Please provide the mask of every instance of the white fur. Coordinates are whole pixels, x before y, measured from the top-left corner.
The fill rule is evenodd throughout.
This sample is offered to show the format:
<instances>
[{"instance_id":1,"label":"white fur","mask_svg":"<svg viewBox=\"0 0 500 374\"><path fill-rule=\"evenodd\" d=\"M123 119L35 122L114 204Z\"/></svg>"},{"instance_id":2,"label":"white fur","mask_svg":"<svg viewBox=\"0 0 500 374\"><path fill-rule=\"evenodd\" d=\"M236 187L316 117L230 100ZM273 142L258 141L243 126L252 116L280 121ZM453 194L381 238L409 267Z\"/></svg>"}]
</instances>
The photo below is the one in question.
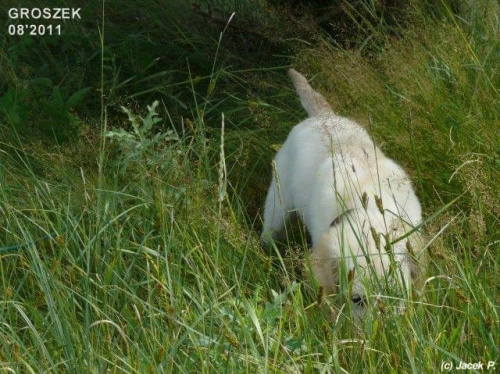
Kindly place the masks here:
<instances>
[{"instance_id":1,"label":"white fur","mask_svg":"<svg viewBox=\"0 0 500 374\"><path fill-rule=\"evenodd\" d=\"M349 119L336 115L322 96L311 88L306 79L299 73L292 69L288 72L304 107L310 116L294 127L275 158L273 177L265 204L262 240L267 243L270 238L277 238L282 232L291 212L298 212L309 232L312 240L311 267L317 279L327 293L336 293L339 281L340 266L345 266L346 271L352 274L352 295L368 297L365 279L371 280L371 284L381 280L387 281L389 273L394 274L393 283L408 289L412 278L418 274L417 260L412 255L419 258L423 247L422 236L417 232L394 244L388 254L384 248L387 243L399 238L421 222L421 207L407 175L398 164L384 155L361 126ZM378 197L382 203L382 212L375 202ZM331 223L339 216L338 223L330 227ZM379 237L379 247L374 237ZM408 246L414 252L409 254Z\"/></svg>"}]
</instances>

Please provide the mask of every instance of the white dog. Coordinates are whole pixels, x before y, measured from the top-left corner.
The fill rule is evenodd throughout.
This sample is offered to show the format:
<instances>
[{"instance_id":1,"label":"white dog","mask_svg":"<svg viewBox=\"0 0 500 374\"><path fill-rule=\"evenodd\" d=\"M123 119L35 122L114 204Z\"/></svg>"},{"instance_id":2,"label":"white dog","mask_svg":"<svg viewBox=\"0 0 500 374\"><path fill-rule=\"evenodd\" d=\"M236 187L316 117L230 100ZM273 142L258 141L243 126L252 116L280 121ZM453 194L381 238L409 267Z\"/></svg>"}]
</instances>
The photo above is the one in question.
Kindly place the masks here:
<instances>
[{"instance_id":1,"label":"white dog","mask_svg":"<svg viewBox=\"0 0 500 374\"><path fill-rule=\"evenodd\" d=\"M408 177L402 168L376 147L366 131L359 125L351 120L336 115L322 95L312 89L305 78L293 68L289 73L302 104L310 117L294 127L275 158L273 177L267 196L264 213L264 226L261 238L266 244L270 238L277 238L282 232L291 212L297 212L302 219L312 239L311 266L313 273L328 295L339 292L338 286L347 280L352 306L357 315L362 315L366 305L371 304L369 297L374 294L372 286L389 286L404 294L410 289L410 284L419 274L419 264L423 259L423 237L415 228L421 221L421 207Z\"/></svg>"}]
</instances>

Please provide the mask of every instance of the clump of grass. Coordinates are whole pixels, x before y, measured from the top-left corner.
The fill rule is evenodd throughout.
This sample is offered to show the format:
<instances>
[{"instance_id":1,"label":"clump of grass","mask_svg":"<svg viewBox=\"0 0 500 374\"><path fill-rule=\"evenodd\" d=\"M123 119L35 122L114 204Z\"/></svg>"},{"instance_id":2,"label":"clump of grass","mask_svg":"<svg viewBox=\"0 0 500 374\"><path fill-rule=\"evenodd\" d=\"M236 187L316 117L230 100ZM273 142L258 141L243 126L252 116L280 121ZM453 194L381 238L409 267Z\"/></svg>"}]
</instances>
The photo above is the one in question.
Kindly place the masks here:
<instances>
[{"instance_id":1,"label":"clump of grass","mask_svg":"<svg viewBox=\"0 0 500 374\"><path fill-rule=\"evenodd\" d=\"M27 244L16 251L2 255L1 280L4 293L7 297L2 307L3 333L2 359L14 370L28 370L35 367L60 367L73 371L89 367L99 372L109 367L122 370L158 367L170 371L175 367L196 368L198 360L178 360L183 354L210 345L217 340L219 323L208 310L222 307L227 301L217 299L226 292L227 297L248 294L256 277L266 278L270 269L256 242L248 235L252 229L237 220L223 195L221 211L216 208L220 196L216 185L203 164L193 160L204 159L197 139L183 138L174 141L150 132L158 120L154 105L149 108L149 114L139 123L130 112L133 132L109 132L109 137L129 151L118 165L102 165L105 169L101 187L84 175L76 198L73 192L62 193L31 174L33 186L25 186L25 192L34 196L22 203L23 209L19 210L10 198L14 191L10 188L2 189L2 227L8 235L2 239ZM168 157L149 158L143 165L144 151L155 146L156 155L168 154ZM38 243L37 238L52 231L56 233L49 239ZM31 346L36 347L33 355L22 361L16 352L25 357ZM15 326L30 326L26 333ZM42 325L49 326L40 332ZM201 359L206 355L200 350Z\"/></svg>"}]
</instances>

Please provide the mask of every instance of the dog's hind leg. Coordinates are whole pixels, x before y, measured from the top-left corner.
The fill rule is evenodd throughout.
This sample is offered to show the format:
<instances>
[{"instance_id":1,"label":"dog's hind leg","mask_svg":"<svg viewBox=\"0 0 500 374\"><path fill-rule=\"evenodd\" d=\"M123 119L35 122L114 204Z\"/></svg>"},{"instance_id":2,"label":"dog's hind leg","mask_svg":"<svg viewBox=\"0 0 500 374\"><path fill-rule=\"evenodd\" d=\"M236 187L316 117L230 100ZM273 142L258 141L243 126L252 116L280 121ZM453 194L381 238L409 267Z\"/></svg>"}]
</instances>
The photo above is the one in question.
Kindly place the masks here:
<instances>
[{"instance_id":1,"label":"dog's hind leg","mask_svg":"<svg viewBox=\"0 0 500 374\"><path fill-rule=\"evenodd\" d=\"M280 237L282 233L286 223L289 219L290 212L286 204L276 181L276 179L273 179L267 195L264 211L264 217L263 228L261 236L261 241L266 244L268 244L271 238L276 239Z\"/></svg>"}]
</instances>

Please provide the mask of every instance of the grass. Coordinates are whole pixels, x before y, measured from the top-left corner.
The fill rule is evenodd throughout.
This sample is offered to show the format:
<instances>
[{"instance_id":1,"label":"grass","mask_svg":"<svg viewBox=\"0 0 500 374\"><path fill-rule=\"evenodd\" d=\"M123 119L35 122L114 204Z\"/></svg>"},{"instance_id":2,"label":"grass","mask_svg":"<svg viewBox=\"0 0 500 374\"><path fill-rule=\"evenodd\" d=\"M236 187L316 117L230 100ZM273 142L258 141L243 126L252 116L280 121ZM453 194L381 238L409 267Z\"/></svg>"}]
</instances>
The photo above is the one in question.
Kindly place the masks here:
<instances>
[{"instance_id":1,"label":"grass","mask_svg":"<svg viewBox=\"0 0 500 374\"><path fill-rule=\"evenodd\" d=\"M5 135L0 144L0 248L18 244L17 250L0 252L0 370L7 372L411 372L437 372L446 364L499 361L500 170L498 65L500 56L498 5L486 1L460 5L419 2L408 10L408 23L385 25L383 14L366 2L348 9L357 23L341 45L299 11L276 2L240 2L234 19L226 27L233 5L220 1L211 12L204 1L192 10L187 4L174 2L168 8L150 0L147 5L107 3L105 24L94 23L100 7L87 6L83 22L68 24L65 37L40 39L41 47L29 49L30 38L3 38L0 59L1 132ZM346 312L332 319L331 310L342 307L342 300L326 299L302 271L306 258L301 230L285 244L267 249L259 245L260 211L270 179L272 156L292 126L305 116L284 73L290 63L307 75L338 112L363 122L386 153L405 166L412 177L428 219L426 229L433 241L429 249L430 263L421 299L411 301L404 315L396 315L388 298L360 325ZM66 104L77 91L83 96L70 107ZM72 34L86 46L72 45ZM65 111L58 118L47 107ZM72 131L61 130L68 121Z\"/></svg>"}]
</instances>

